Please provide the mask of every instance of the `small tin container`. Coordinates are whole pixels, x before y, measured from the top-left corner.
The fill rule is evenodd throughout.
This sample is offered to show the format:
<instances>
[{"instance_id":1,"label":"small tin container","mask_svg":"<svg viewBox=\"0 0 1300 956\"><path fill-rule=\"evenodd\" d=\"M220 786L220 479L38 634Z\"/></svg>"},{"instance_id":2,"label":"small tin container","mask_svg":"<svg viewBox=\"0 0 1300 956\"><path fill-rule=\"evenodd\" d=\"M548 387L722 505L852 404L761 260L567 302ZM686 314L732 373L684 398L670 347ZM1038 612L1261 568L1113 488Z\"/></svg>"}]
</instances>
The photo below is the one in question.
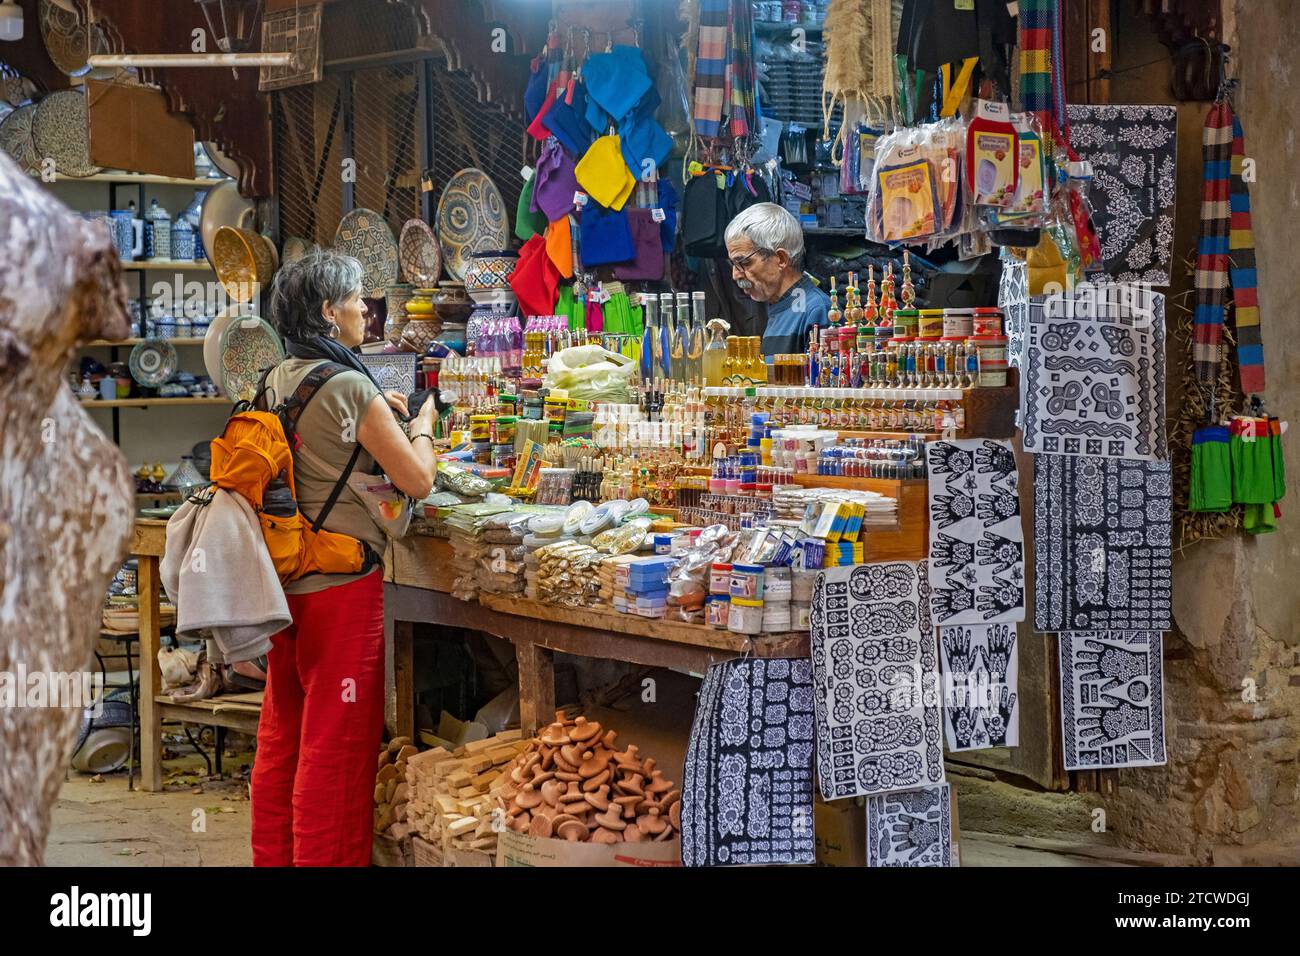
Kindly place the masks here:
<instances>
[{"instance_id":1,"label":"small tin container","mask_svg":"<svg viewBox=\"0 0 1300 956\"><path fill-rule=\"evenodd\" d=\"M765 602L781 602L790 601L792 594L792 571L786 567L769 567L764 571L763 598Z\"/></svg>"}]
</instances>

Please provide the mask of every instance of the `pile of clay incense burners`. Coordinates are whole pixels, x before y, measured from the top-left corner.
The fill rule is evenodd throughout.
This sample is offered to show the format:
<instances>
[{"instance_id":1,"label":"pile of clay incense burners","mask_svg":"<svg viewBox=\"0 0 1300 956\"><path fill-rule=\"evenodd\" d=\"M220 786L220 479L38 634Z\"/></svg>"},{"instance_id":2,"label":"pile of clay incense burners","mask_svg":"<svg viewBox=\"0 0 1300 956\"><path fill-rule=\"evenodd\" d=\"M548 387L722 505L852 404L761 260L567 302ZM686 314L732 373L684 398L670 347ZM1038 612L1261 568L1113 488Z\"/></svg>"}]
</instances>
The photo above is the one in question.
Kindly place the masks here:
<instances>
[{"instance_id":1,"label":"pile of clay incense burners","mask_svg":"<svg viewBox=\"0 0 1300 956\"><path fill-rule=\"evenodd\" d=\"M600 725L581 716L568 720L558 711L554 722L535 737L505 770L506 784L498 795L509 829L535 837L607 844L671 840L680 830L680 791L657 770L654 758L641 758L634 744L621 751L616 748L616 731L604 731Z\"/></svg>"}]
</instances>

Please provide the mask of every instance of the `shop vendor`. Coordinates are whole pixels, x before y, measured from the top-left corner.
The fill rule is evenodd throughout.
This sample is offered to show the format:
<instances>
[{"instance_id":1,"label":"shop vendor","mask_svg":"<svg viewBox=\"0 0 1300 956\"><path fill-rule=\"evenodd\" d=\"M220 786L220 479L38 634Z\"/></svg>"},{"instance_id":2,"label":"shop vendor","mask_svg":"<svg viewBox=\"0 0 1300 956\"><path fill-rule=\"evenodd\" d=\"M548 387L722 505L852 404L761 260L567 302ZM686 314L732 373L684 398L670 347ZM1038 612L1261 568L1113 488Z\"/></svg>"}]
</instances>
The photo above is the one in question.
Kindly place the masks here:
<instances>
[{"instance_id":1,"label":"shop vendor","mask_svg":"<svg viewBox=\"0 0 1300 956\"><path fill-rule=\"evenodd\" d=\"M812 327L825 327L828 323L829 298L802 269L804 250L802 230L798 221L787 209L772 203L759 203L746 208L728 224L724 237L733 277L739 286L754 300L766 304L767 317L763 328L761 348L763 355L806 353Z\"/></svg>"}]
</instances>

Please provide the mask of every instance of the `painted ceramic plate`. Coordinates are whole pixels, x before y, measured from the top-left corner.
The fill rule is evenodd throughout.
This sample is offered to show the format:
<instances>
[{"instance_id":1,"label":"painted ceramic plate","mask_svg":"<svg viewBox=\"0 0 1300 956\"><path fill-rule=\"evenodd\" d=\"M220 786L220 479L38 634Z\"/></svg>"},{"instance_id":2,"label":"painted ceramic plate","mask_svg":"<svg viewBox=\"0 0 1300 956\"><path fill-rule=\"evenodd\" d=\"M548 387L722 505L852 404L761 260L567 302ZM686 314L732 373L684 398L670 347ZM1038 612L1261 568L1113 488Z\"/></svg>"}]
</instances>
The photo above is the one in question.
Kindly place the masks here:
<instances>
[{"instance_id":1,"label":"painted ceramic plate","mask_svg":"<svg viewBox=\"0 0 1300 956\"><path fill-rule=\"evenodd\" d=\"M132 378L143 387L154 388L159 387L174 375L178 366L178 357L175 348L163 339L146 339L135 346L129 356L128 366Z\"/></svg>"},{"instance_id":2,"label":"painted ceramic plate","mask_svg":"<svg viewBox=\"0 0 1300 956\"><path fill-rule=\"evenodd\" d=\"M199 230L205 252L210 262L215 264L214 247L216 234L223 225L238 228L252 228L255 212L254 203L240 195L235 181L226 181L209 191L202 207Z\"/></svg>"},{"instance_id":3,"label":"painted ceramic plate","mask_svg":"<svg viewBox=\"0 0 1300 956\"><path fill-rule=\"evenodd\" d=\"M102 30L98 25L89 25L76 13L64 9L50 0L40 0L39 7L40 30L48 55L57 68L69 76L79 76L92 72L87 61L92 52L107 53L108 49ZM94 77L111 76L117 71L94 71Z\"/></svg>"},{"instance_id":4,"label":"painted ceramic plate","mask_svg":"<svg viewBox=\"0 0 1300 956\"><path fill-rule=\"evenodd\" d=\"M399 254L397 242L383 217L373 210L358 208L347 214L340 223L334 239L334 247L338 252L358 258L365 272L363 283L363 295L369 298L383 297L386 287L397 282L399 267Z\"/></svg>"},{"instance_id":5,"label":"painted ceramic plate","mask_svg":"<svg viewBox=\"0 0 1300 956\"><path fill-rule=\"evenodd\" d=\"M226 395L234 401L250 401L254 396L263 371L283 360L285 355L280 339L270 324L257 316L240 317L228 325L221 339L220 360L221 385Z\"/></svg>"},{"instance_id":6,"label":"painted ceramic plate","mask_svg":"<svg viewBox=\"0 0 1300 956\"><path fill-rule=\"evenodd\" d=\"M24 171L31 172L39 171L39 153L36 147L33 135L33 119L37 107L33 104L29 104L16 109L8 115L0 125L0 147L6 151Z\"/></svg>"},{"instance_id":7,"label":"painted ceramic plate","mask_svg":"<svg viewBox=\"0 0 1300 956\"><path fill-rule=\"evenodd\" d=\"M439 201L437 212L437 231L447 272L453 279L464 280L471 258L476 252L508 248L509 222L502 195L487 174L477 168L466 168L454 174L444 189Z\"/></svg>"},{"instance_id":8,"label":"painted ceramic plate","mask_svg":"<svg viewBox=\"0 0 1300 956\"><path fill-rule=\"evenodd\" d=\"M66 90L49 94L38 103L33 122L33 137L39 156L54 159L57 174L75 177L91 176L102 170L90 160L87 101L84 94L75 90Z\"/></svg>"},{"instance_id":9,"label":"painted ceramic plate","mask_svg":"<svg viewBox=\"0 0 1300 956\"><path fill-rule=\"evenodd\" d=\"M31 102L36 90L35 84L30 80L19 74L8 73L0 77L0 98L15 108Z\"/></svg>"},{"instance_id":10,"label":"painted ceramic plate","mask_svg":"<svg viewBox=\"0 0 1300 956\"><path fill-rule=\"evenodd\" d=\"M437 281L442 267L442 253L438 241L429 225L421 219L411 219L404 224L399 241L399 255L401 271L407 282L420 287L426 287Z\"/></svg>"},{"instance_id":11,"label":"painted ceramic plate","mask_svg":"<svg viewBox=\"0 0 1300 956\"><path fill-rule=\"evenodd\" d=\"M220 384L222 380L221 369L221 345L222 339L229 325L242 314L248 311L249 307L236 305L221 311L211 322L204 338L203 357L206 372L213 382Z\"/></svg>"},{"instance_id":12,"label":"painted ceramic plate","mask_svg":"<svg viewBox=\"0 0 1300 956\"><path fill-rule=\"evenodd\" d=\"M410 395L416 391L416 369L419 356L408 353L381 353L377 354L363 354L359 356L360 361L366 366L382 391L397 391L405 395Z\"/></svg>"}]
</instances>

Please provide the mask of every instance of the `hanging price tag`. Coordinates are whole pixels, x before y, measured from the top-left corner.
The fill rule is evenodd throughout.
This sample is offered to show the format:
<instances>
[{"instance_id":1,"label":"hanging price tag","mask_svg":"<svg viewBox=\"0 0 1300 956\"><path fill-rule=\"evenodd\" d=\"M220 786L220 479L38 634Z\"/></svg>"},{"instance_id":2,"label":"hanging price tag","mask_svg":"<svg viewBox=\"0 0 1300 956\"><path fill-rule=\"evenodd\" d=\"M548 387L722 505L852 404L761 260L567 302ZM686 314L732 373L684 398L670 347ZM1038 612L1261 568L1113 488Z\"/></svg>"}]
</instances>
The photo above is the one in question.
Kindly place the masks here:
<instances>
[{"instance_id":1,"label":"hanging price tag","mask_svg":"<svg viewBox=\"0 0 1300 956\"><path fill-rule=\"evenodd\" d=\"M573 202L577 207L582 208L587 204L588 196L585 192L579 191L574 192Z\"/></svg>"},{"instance_id":2,"label":"hanging price tag","mask_svg":"<svg viewBox=\"0 0 1300 956\"><path fill-rule=\"evenodd\" d=\"M653 222L663 223L666 219L666 215L663 209L658 207L651 208L652 218Z\"/></svg>"}]
</instances>

